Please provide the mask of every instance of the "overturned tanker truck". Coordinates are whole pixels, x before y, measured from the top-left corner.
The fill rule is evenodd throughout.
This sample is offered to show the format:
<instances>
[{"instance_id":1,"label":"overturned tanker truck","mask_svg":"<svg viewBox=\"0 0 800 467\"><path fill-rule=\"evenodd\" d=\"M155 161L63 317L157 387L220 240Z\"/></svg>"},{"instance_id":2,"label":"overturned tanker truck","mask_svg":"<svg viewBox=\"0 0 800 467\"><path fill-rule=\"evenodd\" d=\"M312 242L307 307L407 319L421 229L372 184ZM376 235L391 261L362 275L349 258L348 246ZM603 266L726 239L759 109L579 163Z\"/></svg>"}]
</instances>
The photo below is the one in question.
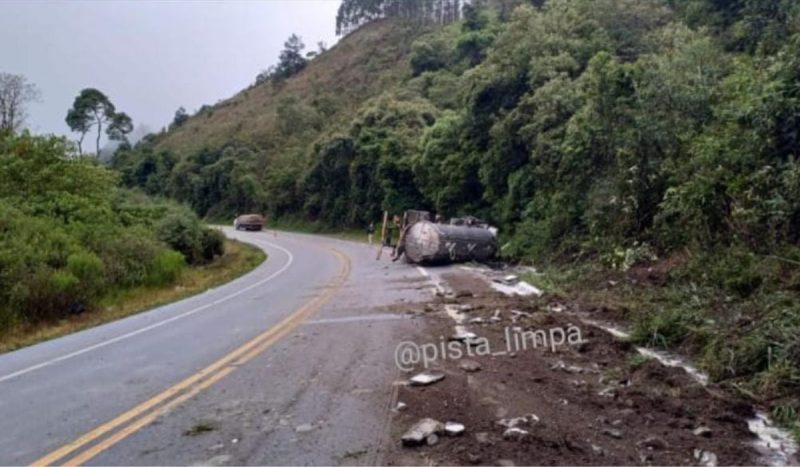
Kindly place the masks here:
<instances>
[{"instance_id":1,"label":"overturned tanker truck","mask_svg":"<svg viewBox=\"0 0 800 467\"><path fill-rule=\"evenodd\" d=\"M449 224L430 221L430 214L424 211L410 211L405 214L407 222L398 243L398 254L405 253L406 262L420 264L441 264L472 261L486 261L492 258L497 250L497 230L473 217L451 219Z\"/></svg>"}]
</instances>

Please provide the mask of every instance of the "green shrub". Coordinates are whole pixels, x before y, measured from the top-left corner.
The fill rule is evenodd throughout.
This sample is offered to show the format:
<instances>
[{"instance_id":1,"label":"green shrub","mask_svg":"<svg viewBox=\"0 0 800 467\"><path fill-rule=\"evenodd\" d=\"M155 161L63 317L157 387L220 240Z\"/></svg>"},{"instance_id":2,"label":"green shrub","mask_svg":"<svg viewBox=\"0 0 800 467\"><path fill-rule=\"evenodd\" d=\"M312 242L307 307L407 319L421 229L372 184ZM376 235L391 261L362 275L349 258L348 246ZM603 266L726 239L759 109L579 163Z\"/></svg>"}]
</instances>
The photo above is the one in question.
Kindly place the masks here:
<instances>
[{"instance_id":1,"label":"green shrub","mask_svg":"<svg viewBox=\"0 0 800 467\"><path fill-rule=\"evenodd\" d=\"M19 322L19 318L17 314L12 310L4 307L0 309L0 335L4 334L13 328Z\"/></svg>"},{"instance_id":2,"label":"green shrub","mask_svg":"<svg viewBox=\"0 0 800 467\"><path fill-rule=\"evenodd\" d=\"M188 253L196 261L204 262L204 250L212 257L221 251L214 238L204 238L204 228L188 209L170 201L154 200L140 193L119 190L116 186L118 176L91 158L82 158L70 152L70 147L64 139L23 135L0 135L0 334L21 324L60 319L92 309L109 289L120 289L145 284L166 284L176 280L185 264L181 252L166 249L163 242Z\"/></svg>"},{"instance_id":3,"label":"green shrub","mask_svg":"<svg viewBox=\"0 0 800 467\"><path fill-rule=\"evenodd\" d=\"M419 40L413 44L410 62L413 76L418 76L426 71L435 71L447 66L450 52L447 47L447 44L440 40L428 41Z\"/></svg>"},{"instance_id":4,"label":"green shrub","mask_svg":"<svg viewBox=\"0 0 800 467\"><path fill-rule=\"evenodd\" d=\"M225 237L223 233L215 229L208 228L204 230L202 240L202 254L205 261L210 262L216 257L223 255L225 251Z\"/></svg>"},{"instance_id":5,"label":"green shrub","mask_svg":"<svg viewBox=\"0 0 800 467\"><path fill-rule=\"evenodd\" d=\"M99 248L99 254L105 266L105 272L107 283L124 287L140 285L146 282L148 278L150 267L155 257L164 247L154 237L150 230L142 228L131 228L117 232L115 235L109 237Z\"/></svg>"},{"instance_id":6,"label":"green shrub","mask_svg":"<svg viewBox=\"0 0 800 467\"><path fill-rule=\"evenodd\" d=\"M202 261L203 257L203 229L197 217L188 212L177 212L168 215L158 224L156 230L158 238L173 249L181 253L189 264L195 264Z\"/></svg>"},{"instance_id":7,"label":"green shrub","mask_svg":"<svg viewBox=\"0 0 800 467\"><path fill-rule=\"evenodd\" d=\"M79 281L81 294L85 299L90 300L95 298L101 294L103 290L104 282L104 265L98 256L93 253L84 251L70 255L67 259L67 271Z\"/></svg>"},{"instance_id":8,"label":"green shrub","mask_svg":"<svg viewBox=\"0 0 800 467\"><path fill-rule=\"evenodd\" d=\"M183 255L177 251L169 250L163 250L155 256L149 272L147 281L148 285L156 286L167 285L177 280L180 276L185 266L185 261Z\"/></svg>"}]
</instances>

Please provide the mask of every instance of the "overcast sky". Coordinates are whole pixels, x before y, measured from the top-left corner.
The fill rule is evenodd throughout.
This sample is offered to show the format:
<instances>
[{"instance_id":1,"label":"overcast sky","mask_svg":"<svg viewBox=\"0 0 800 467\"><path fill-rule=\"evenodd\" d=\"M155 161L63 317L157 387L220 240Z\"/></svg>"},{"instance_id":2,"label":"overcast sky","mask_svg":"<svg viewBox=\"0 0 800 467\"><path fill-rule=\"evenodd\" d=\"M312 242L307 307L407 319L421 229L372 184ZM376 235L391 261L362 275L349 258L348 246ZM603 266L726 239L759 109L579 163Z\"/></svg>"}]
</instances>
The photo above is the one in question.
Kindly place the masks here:
<instances>
[{"instance_id":1,"label":"overcast sky","mask_svg":"<svg viewBox=\"0 0 800 467\"><path fill-rule=\"evenodd\" d=\"M335 44L335 15L340 0L161 1L149 0L123 1L34 1L0 0L0 72L22 74L39 87L42 95L41 102L30 106L27 127L38 133L70 134L64 118L75 97L82 88L94 87L105 93L118 108L131 116L135 124L157 130L171 121L177 108L182 105L189 111L231 96L253 82L259 72L275 62L286 38L293 32L303 37L307 50L315 50L318 41Z\"/></svg>"}]
</instances>

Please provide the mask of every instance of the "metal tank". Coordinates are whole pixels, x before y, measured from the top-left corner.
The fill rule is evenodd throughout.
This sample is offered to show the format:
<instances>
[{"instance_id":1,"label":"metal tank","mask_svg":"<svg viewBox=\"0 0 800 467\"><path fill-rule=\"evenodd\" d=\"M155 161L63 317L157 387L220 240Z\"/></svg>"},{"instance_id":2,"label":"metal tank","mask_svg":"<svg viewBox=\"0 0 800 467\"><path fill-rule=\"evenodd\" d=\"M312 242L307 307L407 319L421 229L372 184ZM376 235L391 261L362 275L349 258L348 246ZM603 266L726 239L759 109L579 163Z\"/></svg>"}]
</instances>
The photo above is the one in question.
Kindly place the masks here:
<instances>
[{"instance_id":1,"label":"metal tank","mask_svg":"<svg viewBox=\"0 0 800 467\"><path fill-rule=\"evenodd\" d=\"M495 232L485 228L461 225L453 225L439 224L427 221L419 221L410 226L405 235L404 241L406 258L408 262L415 263L430 264L471 261L485 261L489 259L495 254L497 247Z\"/></svg>"}]
</instances>

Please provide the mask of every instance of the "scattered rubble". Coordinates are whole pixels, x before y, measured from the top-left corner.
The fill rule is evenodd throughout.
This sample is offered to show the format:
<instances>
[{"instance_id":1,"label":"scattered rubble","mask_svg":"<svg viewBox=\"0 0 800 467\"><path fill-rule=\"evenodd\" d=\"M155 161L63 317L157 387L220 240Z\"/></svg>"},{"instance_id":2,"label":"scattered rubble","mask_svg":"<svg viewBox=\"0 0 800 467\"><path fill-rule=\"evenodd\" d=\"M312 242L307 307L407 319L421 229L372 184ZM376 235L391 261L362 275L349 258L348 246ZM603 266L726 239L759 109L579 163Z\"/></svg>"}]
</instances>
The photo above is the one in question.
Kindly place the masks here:
<instances>
[{"instance_id":1,"label":"scattered rubble","mask_svg":"<svg viewBox=\"0 0 800 467\"><path fill-rule=\"evenodd\" d=\"M460 326L456 326L454 335L450 337L449 341L470 341L474 340L478 338L477 334L468 331L464 328Z\"/></svg>"},{"instance_id":2,"label":"scattered rubble","mask_svg":"<svg viewBox=\"0 0 800 467\"><path fill-rule=\"evenodd\" d=\"M305 424L298 425L295 429L296 433L306 433L311 431L314 429L313 425L309 423L305 423Z\"/></svg>"},{"instance_id":3,"label":"scattered rubble","mask_svg":"<svg viewBox=\"0 0 800 467\"><path fill-rule=\"evenodd\" d=\"M700 426L693 430L693 434L696 436L709 438L712 434L712 430L709 428L705 426Z\"/></svg>"},{"instance_id":4,"label":"scattered rubble","mask_svg":"<svg viewBox=\"0 0 800 467\"><path fill-rule=\"evenodd\" d=\"M424 446L432 433L435 444L422 451L405 451L404 463L437 465L498 463L498 459L512 459L522 464L707 465L760 462L759 452L748 444L747 425L754 412L742 403L690 371L684 373L683 363L662 352L639 367L629 366L630 356L640 349L585 323L584 307L568 302L541 300L532 295L504 297L485 291L498 285L513 286L519 275L482 268L473 274L502 276L477 284L466 278L460 284L447 277L448 284L456 291L467 286L474 294L457 301L434 299L438 311L444 307L465 333L455 335L467 341L471 336L465 325L480 325L480 338L490 340L492 349L503 349L504 325L522 329L555 327L577 323L588 330L583 334L589 345L571 347L555 354L530 349L515 351L516 359L509 358L507 353L482 356L479 363L473 360L451 359L440 361L444 381L422 391L399 387L399 397L409 404L407 410L395 418L409 424L421 417L459 421L458 425L470 427L470 436L450 436L449 423L425 436L416 436ZM430 339L453 334L453 321L431 319ZM784 465L794 463L790 442L786 443L787 458L772 460L773 464ZM617 337L628 337L624 332L611 327ZM508 417L535 411L538 416ZM777 429L764 422L766 431Z\"/></svg>"},{"instance_id":5,"label":"scattered rubble","mask_svg":"<svg viewBox=\"0 0 800 467\"><path fill-rule=\"evenodd\" d=\"M650 436L637 443L638 446L656 450L662 450L667 448L667 444L662 438L655 436Z\"/></svg>"},{"instance_id":6,"label":"scattered rubble","mask_svg":"<svg viewBox=\"0 0 800 467\"><path fill-rule=\"evenodd\" d=\"M609 428L602 429L602 433L607 436L617 439L622 439L623 437L623 433L621 430Z\"/></svg>"},{"instance_id":7,"label":"scattered rubble","mask_svg":"<svg viewBox=\"0 0 800 467\"><path fill-rule=\"evenodd\" d=\"M522 440L528 436L529 432L526 430L515 427L513 427L505 430L503 434L503 438L507 440L516 441Z\"/></svg>"},{"instance_id":8,"label":"scattered rubble","mask_svg":"<svg viewBox=\"0 0 800 467\"><path fill-rule=\"evenodd\" d=\"M467 372L476 372L481 370L481 365L477 362L473 360L461 360L458 367Z\"/></svg>"},{"instance_id":9,"label":"scattered rubble","mask_svg":"<svg viewBox=\"0 0 800 467\"><path fill-rule=\"evenodd\" d=\"M542 292L541 290L524 281L520 281L513 285L504 284L504 283L493 282L489 285L497 291L507 296L528 296L532 295L541 296Z\"/></svg>"},{"instance_id":10,"label":"scattered rubble","mask_svg":"<svg viewBox=\"0 0 800 467\"><path fill-rule=\"evenodd\" d=\"M418 374L409 379L410 384L413 386L425 386L433 384L439 382L445 378L445 374L441 372L431 371L427 371Z\"/></svg>"},{"instance_id":11,"label":"scattered rubble","mask_svg":"<svg viewBox=\"0 0 800 467\"><path fill-rule=\"evenodd\" d=\"M512 275L507 275L500 279L496 279L496 281L504 284L511 285L515 284L519 281L519 277L516 275L510 274Z\"/></svg>"},{"instance_id":12,"label":"scattered rubble","mask_svg":"<svg viewBox=\"0 0 800 467\"><path fill-rule=\"evenodd\" d=\"M561 370L568 373L577 374L583 373L585 371L584 368L578 366L565 364L563 361L560 360L554 364L549 368L552 370Z\"/></svg>"},{"instance_id":13,"label":"scattered rubble","mask_svg":"<svg viewBox=\"0 0 800 467\"><path fill-rule=\"evenodd\" d=\"M497 424L503 426L507 428L514 428L520 425L529 426L538 422L539 422L539 417L534 414L528 414L528 415L506 419L497 420Z\"/></svg>"},{"instance_id":14,"label":"scattered rubble","mask_svg":"<svg viewBox=\"0 0 800 467\"><path fill-rule=\"evenodd\" d=\"M420 420L415 424L403 435L401 439L403 446L418 446L427 442L429 437L438 435L444 432L444 425L440 422L430 418L425 418ZM438 436L434 439L438 441Z\"/></svg>"},{"instance_id":15,"label":"scattered rubble","mask_svg":"<svg viewBox=\"0 0 800 467\"><path fill-rule=\"evenodd\" d=\"M704 450L699 449L695 449L693 453L694 455L694 459L698 461L701 466L710 467L717 467L718 463L718 459L716 455L712 452Z\"/></svg>"},{"instance_id":16,"label":"scattered rubble","mask_svg":"<svg viewBox=\"0 0 800 467\"><path fill-rule=\"evenodd\" d=\"M468 461L472 464L478 464L482 461L482 457L479 455L474 454L470 453L467 453L467 457Z\"/></svg>"},{"instance_id":17,"label":"scattered rubble","mask_svg":"<svg viewBox=\"0 0 800 467\"><path fill-rule=\"evenodd\" d=\"M449 436L458 436L462 435L465 431L465 426L462 424L454 422L445 422L445 433Z\"/></svg>"},{"instance_id":18,"label":"scattered rubble","mask_svg":"<svg viewBox=\"0 0 800 467\"><path fill-rule=\"evenodd\" d=\"M489 433L485 432L479 432L475 434L476 441L480 444L490 444L491 442L489 435Z\"/></svg>"}]
</instances>

